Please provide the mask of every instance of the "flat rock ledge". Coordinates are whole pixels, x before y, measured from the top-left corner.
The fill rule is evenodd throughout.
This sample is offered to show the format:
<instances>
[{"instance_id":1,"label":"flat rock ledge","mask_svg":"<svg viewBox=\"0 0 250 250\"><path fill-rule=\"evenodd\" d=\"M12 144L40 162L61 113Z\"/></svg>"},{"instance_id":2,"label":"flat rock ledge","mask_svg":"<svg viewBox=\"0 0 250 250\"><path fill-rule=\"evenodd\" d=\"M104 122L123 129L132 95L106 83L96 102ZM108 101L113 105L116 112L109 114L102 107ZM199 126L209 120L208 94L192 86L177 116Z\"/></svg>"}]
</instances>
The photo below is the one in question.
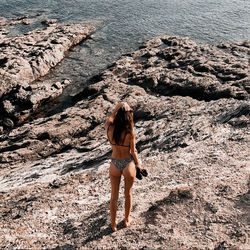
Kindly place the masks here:
<instances>
[{"instance_id":1,"label":"flat rock ledge","mask_svg":"<svg viewBox=\"0 0 250 250\"><path fill-rule=\"evenodd\" d=\"M37 92L38 87L31 85L34 81L45 75L65 57L65 53L73 46L79 43L85 39L94 31L95 27L78 24L63 25L55 24L44 29L38 29L14 38L6 38L0 41L0 105L1 111L0 118L0 122L4 128L11 128L15 125L22 123L41 103L42 95L45 100L51 100L62 93L62 89L68 85L63 83L52 83L51 89L48 84L40 82L40 87L39 89L40 97L38 97Z\"/></svg>"},{"instance_id":2,"label":"flat rock ledge","mask_svg":"<svg viewBox=\"0 0 250 250\"><path fill-rule=\"evenodd\" d=\"M66 52L73 46L85 39L94 30L94 26L87 26L79 24L70 24L68 25L61 25L51 26L41 30L42 29L35 30L17 37L3 39L0 44L0 74L1 78L0 83L1 88L0 91L0 97L7 91L18 84L29 83L48 73L50 69L60 62L64 57Z\"/></svg>"},{"instance_id":3,"label":"flat rock ledge","mask_svg":"<svg viewBox=\"0 0 250 250\"><path fill-rule=\"evenodd\" d=\"M250 236L249 217L250 205L249 194L250 190L249 145L250 130L249 77L249 42L243 42L216 46L198 45L189 39L164 35L148 41L137 51L123 56L106 70L92 79L92 83L72 98L72 106L52 116L35 119L0 135L0 184L1 190L0 225L3 236L0 246L9 248L86 249L208 249L248 249ZM143 166L148 170L149 176L141 181L135 180L132 215L135 219L130 228L124 228L122 223L124 204L122 183L118 214L119 229L117 233L112 233L109 220L109 207L110 189L108 169L111 150L104 131L104 122L116 103L126 101L133 107L134 113L137 146Z\"/></svg>"}]
</instances>

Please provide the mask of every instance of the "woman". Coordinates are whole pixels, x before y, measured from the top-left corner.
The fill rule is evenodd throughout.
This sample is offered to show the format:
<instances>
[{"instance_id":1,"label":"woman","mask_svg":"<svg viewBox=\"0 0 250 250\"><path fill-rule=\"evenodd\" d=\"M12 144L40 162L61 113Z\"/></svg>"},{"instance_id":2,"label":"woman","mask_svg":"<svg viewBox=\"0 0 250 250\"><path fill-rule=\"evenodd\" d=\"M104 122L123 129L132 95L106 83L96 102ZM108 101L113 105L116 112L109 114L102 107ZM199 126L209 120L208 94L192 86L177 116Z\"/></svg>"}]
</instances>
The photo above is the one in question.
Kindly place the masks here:
<instances>
[{"instance_id":1,"label":"woman","mask_svg":"<svg viewBox=\"0 0 250 250\"><path fill-rule=\"evenodd\" d=\"M107 134L108 139L112 147L112 153L110 167L111 194L110 207L111 223L113 231L117 231L116 217L118 196L119 196L119 187L122 174L123 175L125 184L125 214L124 225L125 227L129 226L130 222L130 214L132 206L132 187L136 173L136 167L138 167L141 171L142 169L139 164L137 152L135 146L135 135L133 129L133 115L132 110L127 103L124 102L117 105L114 111L105 123L105 127Z\"/></svg>"}]
</instances>

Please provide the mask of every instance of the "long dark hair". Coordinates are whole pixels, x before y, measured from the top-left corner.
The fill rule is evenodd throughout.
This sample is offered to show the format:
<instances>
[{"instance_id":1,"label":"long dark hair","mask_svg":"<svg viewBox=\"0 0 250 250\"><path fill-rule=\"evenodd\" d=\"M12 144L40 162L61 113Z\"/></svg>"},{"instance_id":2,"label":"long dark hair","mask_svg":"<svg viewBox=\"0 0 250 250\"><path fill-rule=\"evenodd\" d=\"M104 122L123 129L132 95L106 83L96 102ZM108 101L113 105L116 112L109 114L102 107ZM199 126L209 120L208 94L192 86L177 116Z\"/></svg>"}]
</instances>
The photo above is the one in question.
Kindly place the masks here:
<instances>
[{"instance_id":1,"label":"long dark hair","mask_svg":"<svg viewBox=\"0 0 250 250\"><path fill-rule=\"evenodd\" d=\"M123 144L125 138L127 133L132 133L133 129L133 115L132 111L125 111L125 107L121 107L117 112L116 116L115 116L113 124L114 124L113 139L114 140L116 144ZM125 131L125 135L123 139L121 136L123 131Z\"/></svg>"}]
</instances>

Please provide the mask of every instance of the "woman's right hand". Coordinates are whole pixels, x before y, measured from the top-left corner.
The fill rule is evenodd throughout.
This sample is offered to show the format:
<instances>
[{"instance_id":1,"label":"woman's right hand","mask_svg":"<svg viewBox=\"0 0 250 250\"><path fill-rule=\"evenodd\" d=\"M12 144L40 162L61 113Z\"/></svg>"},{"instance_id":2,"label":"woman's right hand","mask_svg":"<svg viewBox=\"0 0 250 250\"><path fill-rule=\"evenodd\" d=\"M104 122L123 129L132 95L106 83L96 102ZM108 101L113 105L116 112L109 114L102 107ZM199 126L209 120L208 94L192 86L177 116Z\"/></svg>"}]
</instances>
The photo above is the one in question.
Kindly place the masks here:
<instances>
[{"instance_id":1,"label":"woman's right hand","mask_svg":"<svg viewBox=\"0 0 250 250\"><path fill-rule=\"evenodd\" d=\"M129 106L127 102L122 103L125 105L123 105L126 112L132 111L131 107Z\"/></svg>"}]
</instances>

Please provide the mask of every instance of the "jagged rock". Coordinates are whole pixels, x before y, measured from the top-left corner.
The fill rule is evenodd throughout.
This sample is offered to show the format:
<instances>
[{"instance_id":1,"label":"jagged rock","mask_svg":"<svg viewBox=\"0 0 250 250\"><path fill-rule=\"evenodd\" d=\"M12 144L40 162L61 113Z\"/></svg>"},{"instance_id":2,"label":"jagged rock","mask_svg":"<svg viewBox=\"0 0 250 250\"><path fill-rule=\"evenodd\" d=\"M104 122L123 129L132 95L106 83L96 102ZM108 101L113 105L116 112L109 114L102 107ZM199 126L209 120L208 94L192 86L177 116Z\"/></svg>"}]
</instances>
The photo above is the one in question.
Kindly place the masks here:
<instances>
[{"instance_id":1,"label":"jagged rock","mask_svg":"<svg viewBox=\"0 0 250 250\"><path fill-rule=\"evenodd\" d=\"M0 100L0 107L2 107L2 113L0 116L1 119L6 119L7 117L13 119L14 125L18 125L22 123L35 111L40 107L44 105L62 94L64 88L72 83L68 80L64 80L62 83L58 82L52 84L52 86L50 82L39 82L30 86L25 86L18 85L9 92L4 94ZM6 125L3 126L6 127Z\"/></svg>"},{"instance_id":2,"label":"jagged rock","mask_svg":"<svg viewBox=\"0 0 250 250\"><path fill-rule=\"evenodd\" d=\"M22 24L27 25L33 24L31 23L34 22L30 19L24 19L26 20L22 20Z\"/></svg>"},{"instance_id":3,"label":"jagged rock","mask_svg":"<svg viewBox=\"0 0 250 250\"><path fill-rule=\"evenodd\" d=\"M128 247L132 249L152 248L197 249L228 247L238 249L246 249L249 245L249 127L249 111L247 82L249 78L248 49L243 48L245 43L226 44L221 47L198 45L187 38L163 36L148 41L137 51L121 58L101 74L92 78L92 83L72 98L71 106L62 111L48 117L42 116L9 130L0 136L0 188L0 223L4 232L0 246L37 249L49 247L53 249L70 248L80 248L93 249L101 247L107 249ZM134 110L135 129L137 146L143 167L147 169L149 175L139 182L135 181L133 192L134 196L132 214L135 219L130 228L123 228L120 223L118 232L111 234L109 213L110 186L108 169L111 149L104 131L104 121L119 101L127 101ZM11 114L12 106L18 107L10 97L20 98L23 103L29 97L39 101L39 87L41 83L37 84L37 92L33 92L33 85L20 87L20 91L15 92L3 101ZM124 208L123 195L124 187L121 181L121 194L118 209L118 222L123 220ZM53 83L55 92L60 91L62 83ZM239 121L244 122L241 127Z\"/></svg>"},{"instance_id":4,"label":"jagged rock","mask_svg":"<svg viewBox=\"0 0 250 250\"><path fill-rule=\"evenodd\" d=\"M227 113L222 115L219 119L220 122L224 123L228 122L234 118L243 118L243 120L249 120L250 112L250 107L249 103L243 103L235 110L228 112Z\"/></svg>"},{"instance_id":5,"label":"jagged rock","mask_svg":"<svg viewBox=\"0 0 250 250\"><path fill-rule=\"evenodd\" d=\"M14 113L15 109L15 105L14 107L13 104L8 100L4 100L2 104L3 108L3 109L7 114L11 114Z\"/></svg>"},{"instance_id":6,"label":"jagged rock","mask_svg":"<svg viewBox=\"0 0 250 250\"><path fill-rule=\"evenodd\" d=\"M73 98L76 104L66 110L61 114L52 117L48 120L31 123L32 141L36 133L48 132L51 143L44 142L38 144L38 148L31 146L35 152L34 157L38 158L59 152L65 148L74 148L82 152L91 150L83 146L85 142L97 136L99 141L106 141L102 134L102 124L113 105L121 100L128 101L135 111L134 116L140 127L138 145L138 150L150 156L153 152L165 152L187 147L194 141L200 141L213 135L210 125L217 122L215 116L224 114L227 109L229 113L236 112L241 124L247 127L249 119L249 109L244 108L244 112L237 112L238 106L246 107L245 102L237 102L238 97L233 94L235 86L227 85L228 97L234 97L235 99L226 100L224 95L220 96L221 90L226 85L208 81L216 76L202 75L191 75L187 81L189 71L181 67L174 69L161 66L165 63L160 57L155 60L160 62L148 67L148 60L139 59L152 48L144 47L128 56L124 56L96 78L96 83L87 87ZM159 49L161 45L178 46L188 52L182 56L192 52L192 58L185 58L189 62L193 62L195 66L200 60L205 61L204 54L202 59L199 51L205 51L209 59L211 53L216 54L216 46L207 46L199 47L187 38L164 36L144 44L152 44L155 53L166 52L165 47ZM15 97L14 101L21 102L23 107L30 105L34 110L37 104L54 97L61 93L61 83L55 83L50 91L39 83L36 88L28 89L21 88L16 94L11 93L6 100L11 101L11 95ZM10 162L26 158L25 154L31 152L19 150L18 155L14 152L3 154L3 162ZM28 115L23 108L17 115L11 118L16 124L20 124ZM97 157L94 148L100 146L92 146L93 156L86 155L86 163ZM170 80L168 85L158 81L167 75ZM223 98L217 102L201 102L200 99L211 100L218 99L219 97ZM196 123L196 116L202 114L203 123ZM66 145L59 142L66 138L72 141ZM102 155L108 155L109 149L100 149ZM217 64L213 69L219 69L219 72L224 72L221 65ZM218 60L227 56L220 51ZM54 132L54 127L60 127L61 131ZM188 97L182 97L184 93L199 100ZM42 122L39 131L35 127ZM20 133L20 128L12 134ZM220 122L228 118L219 118ZM174 90L173 90L173 86L180 86ZM200 86L199 93L195 90ZM186 80L185 86L181 83ZM46 93L45 97L40 93ZM16 107L12 101L12 107ZM51 133L48 127L52 128ZM207 91L212 91L209 95ZM178 96L173 96L174 92ZM191 89L186 91L187 87ZM100 145L95 143L92 145Z\"/></svg>"},{"instance_id":7,"label":"jagged rock","mask_svg":"<svg viewBox=\"0 0 250 250\"><path fill-rule=\"evenodd\" d=\"M187 38L174 37L165 35L149 41L139 50L133 53L124 56L116 62L115 66L109 69L118 78L122 78L123 82L133 85L138 85L155 93L170 96L175 95L190 96L199 100L203 100L207 101L222 98L227 98L246 99L249 95L248 87L244 86L243 82L245 81L249 87L249 66L248 61L249 57L248 52L242 49L242 57L234 56L229 49L220 50L215 46L210 46L198 45ZM237 48L246 47L242 44L237 44ZM230 48L235 48L236 45L232 44ZM104 75L100 77L105 79Z\"/></svg>"},{"instance_id":8,"label":"jagged rock","mask_svg":"<svg viewBox=\"0 0 250 250\"><path fill-rule=\"evenodd\" d=\"M0 94L0 98L5 92L9 91L19 83L29 83L48 73L51 68L61 61L64 57L64 53L72 47L72 46L77 44L93 32L94 28L93 26L89 26L78 24L72 24L70 25L55 25L42 30L35 30L14 38L6 38L1 41L0 48L0 74L1 78L0 83L1 87Z\"/></svg>"},{"instance_id":9,"label":"jagged rock","mask_svg":"<svg viewBox=\"0 0 250 250\"><path fill-rule=\"evenodd\" d=\"M0 83L1 87L0 92L0 106L2 110L0 117L0 124L5 124L4 127L11 127L3 122L4 118L9 118L17 125L25 121L37 108L62 94L64 88L70 84L70 81L66 80L62 83L53 83L50 85L49 81L45 82L34 83L33 81L48 73L50 69L63 59L65 52L88 36L94 30L94 26L89 26L76 24L70 25L58 25L42 30L35 30L20 36L13 38L7 38L2 41L0 45L0 74L1 78ZM27 20L24 18L21 20Z\"/></svg>"},{"instance_id":10,"label":"jagged rock","mask_svg":"<svg viewBox=\"0 0 250 250\"><path fill-rule=\"evenodd\" d=\"M9 129L14 127L14 122L9 118L5 118L3 121L4 128L5 127Z\"/></svg>"},{"instance_id":11,"label":"jagged rock","mask_svg":"<svg viewBox=\"0 0 250 250\"><path fill-rule=\"evenodd\" d=\"M57 19L49 19L48 20L44 20L40 23L47 25L48 26L55 25L53 24L57 23Z\"/></svg>"}]
</instances>

